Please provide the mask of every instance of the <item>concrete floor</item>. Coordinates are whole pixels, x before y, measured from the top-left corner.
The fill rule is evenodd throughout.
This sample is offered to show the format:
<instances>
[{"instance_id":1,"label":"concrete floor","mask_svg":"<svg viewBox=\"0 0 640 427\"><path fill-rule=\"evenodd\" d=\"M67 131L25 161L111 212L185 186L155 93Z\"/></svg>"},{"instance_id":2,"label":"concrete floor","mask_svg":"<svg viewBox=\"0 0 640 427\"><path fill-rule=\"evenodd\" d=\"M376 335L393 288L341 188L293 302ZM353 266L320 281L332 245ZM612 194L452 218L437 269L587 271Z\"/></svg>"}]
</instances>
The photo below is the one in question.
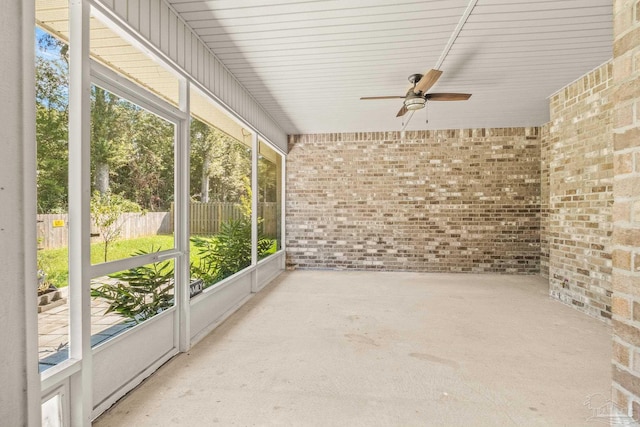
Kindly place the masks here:
<instances>
[{"instance_id":1,"label":"concrete floor","mask_svg":"<svg viewBox=\"0 0 640 427\"><path fill-rule=\"evenodd\" d=\"M96 427L123 426L407 426L594 425L587 400L605 402L610 396L611 328L548 298L546 280L529 276L312 271L296 271L283 274L189 352L176 357L96 421Z\"/></svg>"}]
</instances>

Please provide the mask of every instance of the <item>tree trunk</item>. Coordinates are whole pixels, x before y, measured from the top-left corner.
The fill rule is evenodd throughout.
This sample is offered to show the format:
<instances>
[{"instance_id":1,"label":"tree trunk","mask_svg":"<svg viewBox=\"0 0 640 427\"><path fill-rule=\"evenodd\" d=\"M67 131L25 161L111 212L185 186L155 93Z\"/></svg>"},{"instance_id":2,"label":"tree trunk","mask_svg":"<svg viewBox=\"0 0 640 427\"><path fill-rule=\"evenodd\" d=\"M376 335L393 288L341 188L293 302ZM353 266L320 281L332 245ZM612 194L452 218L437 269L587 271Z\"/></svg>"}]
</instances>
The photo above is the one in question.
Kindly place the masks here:
<instances>
[{"instance_id":1,"label":"tree trunk","mask_svg":"<svg viewBox=\"0 0 640 427\"><path fill-rule=\"evenodd\" d=\"M109 190L110 180L109 173L109 167L108 163L97 163L95 172L96 176L95 181L96 189L102 194L106 194Z\"/></svg>"},{"instance_id":2,"label":"tree trunk","mask_svg":"<svg viewBox=\"0 0 640 427\"><path fill-rule=\"evenodd\" d=\"M201 200L204 204L209 202L209 185L210 163L211 163L210 158L210 154L206 153L203 160L202 176L201 189Z\"/></svg>"}]
</instances>

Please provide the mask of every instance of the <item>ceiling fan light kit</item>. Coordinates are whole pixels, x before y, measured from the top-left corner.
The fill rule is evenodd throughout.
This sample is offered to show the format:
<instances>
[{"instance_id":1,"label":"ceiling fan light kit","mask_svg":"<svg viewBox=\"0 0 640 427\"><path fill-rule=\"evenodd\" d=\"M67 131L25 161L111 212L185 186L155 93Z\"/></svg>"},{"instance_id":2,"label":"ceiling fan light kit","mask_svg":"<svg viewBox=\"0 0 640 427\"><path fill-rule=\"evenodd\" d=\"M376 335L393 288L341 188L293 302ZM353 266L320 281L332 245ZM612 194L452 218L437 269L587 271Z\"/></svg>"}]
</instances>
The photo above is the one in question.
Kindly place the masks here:
<instances>
[{"instance_id":1,"label":"ceiling fan light kit","mask_svg":"<svg viewBox=\"0 0 640 427\"><path fill-rule=\"evenodd\" d=\"M425 107L426 99L422 97L418 96L413 96L415 97L407 97L404 102L406 109L412 111L421 109Z\"/></svg>"}]
</instances>

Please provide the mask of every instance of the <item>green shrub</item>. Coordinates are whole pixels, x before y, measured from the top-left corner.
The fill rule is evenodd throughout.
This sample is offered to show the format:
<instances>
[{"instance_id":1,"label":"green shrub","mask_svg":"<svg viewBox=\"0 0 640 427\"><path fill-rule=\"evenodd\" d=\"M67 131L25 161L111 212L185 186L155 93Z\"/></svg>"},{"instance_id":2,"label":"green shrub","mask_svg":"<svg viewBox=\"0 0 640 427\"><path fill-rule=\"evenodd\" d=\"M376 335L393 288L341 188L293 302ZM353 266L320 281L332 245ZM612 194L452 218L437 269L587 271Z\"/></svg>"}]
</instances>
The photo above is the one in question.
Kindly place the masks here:
<instances>
[{"instance_id":1,"label":"green shrub","mask_svg":"<svg viewBox=\"0 0 640 427\"><path fill-rule=\"evenodd\" d=\"M210 237L201 237L195 236L191 238L192 243L199 251L199 262L192 266L192 275L201 279L205 282L205 286L209 286L251 265L251 221L246 218L235 220L230 220L221 224L221 230L217 235ZM271 249L272 241L259 234L258 239L258 255L259 259Z\"/></svg>"},{"instance_id":2,"label":"green shrub","mask_svg":"<svg viewBox=\"0 0 640 427\"><path fill-rule=\"evenodd\" d=\"M110 275L111 279L116 279L116 283L104 283L91 291L91 296L95 298L102 298L109 302L109 306L105 313L116 312L136 323L140 323L152 317L173 305L174 297L173 293L174 285L174 269L171 261L165 261L143 266L132 268L126 271ZM138 251L134 255L146 254L146 251Z\"/></svg>"}]
</instances>

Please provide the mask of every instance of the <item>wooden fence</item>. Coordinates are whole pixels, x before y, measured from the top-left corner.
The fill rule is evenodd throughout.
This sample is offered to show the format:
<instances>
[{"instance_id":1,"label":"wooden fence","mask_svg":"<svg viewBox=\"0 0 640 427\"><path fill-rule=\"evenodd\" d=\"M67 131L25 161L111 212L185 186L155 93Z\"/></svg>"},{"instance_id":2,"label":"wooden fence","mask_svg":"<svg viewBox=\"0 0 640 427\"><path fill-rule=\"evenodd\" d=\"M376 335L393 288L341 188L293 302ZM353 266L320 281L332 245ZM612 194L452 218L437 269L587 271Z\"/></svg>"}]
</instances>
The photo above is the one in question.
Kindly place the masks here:
<instances>
[{"instance_id":1,"label":"wooden fence","mask_svg":"<svg viewBox=\"0 0 640 427\"><path fill-rule=\"evenodd\" d=\"M169 234L174 233L170 219L170 212L148 212L144 214L132 213L124 213L119 220L122 225L120 239L128 239L152 235L165 234ZM68 246L68 214L41 214L37 216L37 228L38 248L51 249ZM98 232L92 224L92 233Z\"/></svg>"},{"instance_id":2,"label":"wooden fence","mask_svg":"<svg viewBox=\"0 0 640 427\"><path fill-rule=\"evenodd\" d=\"M192 202L190 205L190 228L191 234L204 235L211 235L217 233L220 229L222 222L229 220L242 218L242 212L239 206L235 203L215 202L204 203L198 202Z\"/></svg>"},{"instance_id":3,"label":"wooden fence","mask_svg":"<svg viewBox=\"0 0 640 427\"><path fill-rule=\"evenodd\" d=\"M278 220L278 203L274 202L262 202L258 204L258 217L262 219L263 234L267 237L272 238L276 238L279 227Z\"/></svg>"},{"instance_id":4,"label":"wooden fence","mask_svg":"<svg viewBox=\"0 0 640 427\"><path fill-rule=\"evenodd\" d=\"M191 215L190 222L191 234L202 235L213 235L220 231L221 223L231 219L239 219L243 216L239 204L214 202L208 203L192 202L190 208ZM129 239L146 236L162 234L172 234L174 230L173 217L173 212L149 212L145 214L129 213L123 214L119 220L122 224L120 239ZM39 214L37 218L37 226L38 248L51 249L68 246L68 214ZM267 237L275 238L278 230L277 215L277 202L265 202L258 205L258 217L262 219L263 232ZM92 223L92 233L98 232ZM100 241L94 237L93 241Z\"/></svg>"},{"instance_id":5,"label":"wooden fence","mask_svg":"<svg viewBox=\"0 0 640 427\"><path fill-rule=\"evenodd\" d=\"M212 235L218 233L223 222L233 219L238 219L242 218L242 212L239 205L235 203L223 202L212 202L206 203L196 202L192 202L190 206L190 226L191 234L200 235ZM277 203L273 202L263 202L258 204L258 217L263 219L263 233L268 237L274 238L277 234Z\"/></svg>"}]
</instances>

